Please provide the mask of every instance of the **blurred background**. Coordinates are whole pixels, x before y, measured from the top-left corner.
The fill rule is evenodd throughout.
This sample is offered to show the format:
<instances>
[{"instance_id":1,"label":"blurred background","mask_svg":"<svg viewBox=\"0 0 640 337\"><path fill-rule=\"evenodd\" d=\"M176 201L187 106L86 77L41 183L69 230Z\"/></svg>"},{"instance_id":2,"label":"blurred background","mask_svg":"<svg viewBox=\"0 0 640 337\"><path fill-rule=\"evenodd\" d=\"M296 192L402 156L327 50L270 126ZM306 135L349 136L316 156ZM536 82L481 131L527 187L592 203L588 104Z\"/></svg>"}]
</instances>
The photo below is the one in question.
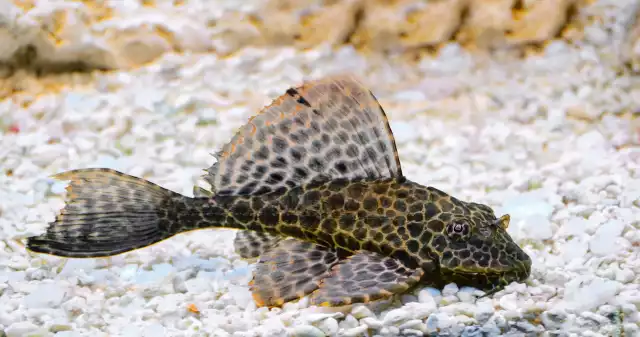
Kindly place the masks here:
<instances>
[{"instance_id":1,"label":"blurred background","mask_svg":"<svg viewBox=\"0 0 640 337\"><path fill-rule=\"evenodd\" d=\"M158 1L154 0L118 1L11 0L0 3L0 29L2 76L7 77L22 69L29 69L38 74L100 70L125 70L142 66L170 54L214 54L220 57L232 57L249 49L287 50L301 52L310 50L357 51L358 56L400 58L409 65L449 53L448 58L457 55L456 50L460 48L476 57L484 56L525 58L571 47L579 47L606 53L606 61L621 68L638 71L639 47L638 2L631 0L606 1L588 0L332 0ZM3 98L20 87L3 85Z\"/></svg>"}]
</instances>

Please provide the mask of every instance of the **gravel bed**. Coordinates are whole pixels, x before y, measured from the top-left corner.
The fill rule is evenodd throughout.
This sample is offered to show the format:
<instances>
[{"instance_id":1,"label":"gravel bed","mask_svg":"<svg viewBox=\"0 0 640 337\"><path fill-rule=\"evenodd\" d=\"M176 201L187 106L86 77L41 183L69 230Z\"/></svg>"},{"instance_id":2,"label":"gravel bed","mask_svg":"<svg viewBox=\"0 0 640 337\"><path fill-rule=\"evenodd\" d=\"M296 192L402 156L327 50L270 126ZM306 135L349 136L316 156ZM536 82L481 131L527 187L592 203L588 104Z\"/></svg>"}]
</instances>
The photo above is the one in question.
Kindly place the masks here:
<instances>
[{"instance_id":1,"label":"gravel bed","mask_svg":"<svg viewBox=\"0 0 640 337\"><path fill-rule=\"evenodd\" d=\"M152 64L132 70L103 73L53 75L44 80L19 72L10 81L20 81L21 91L0 101L0 336L122 336L496 336L622 336L640 336L640 81L611 60L608 49L554 42L526 60L490 59L471 55L453 44L444 48L439 55L410 65L399 59L362 56L349 47L334 49L319 47L308 50L247 48L231 56L166 54ZM309 307L306 298L279 309L256 308L248 288L253 266L232 252L232 230L205 230L180 235L147 248L106 259L68 259L28 253L23 246L24 238L43 232L63 204L66 183L54 181L48 176L69 169L104 166L144 178L189 196L194 184L208 187L199 177L213 161L212 156L252 114L293 85L301 81L347 71L360 75L376 94L391 120L405 174L412 180L444 190L459 198L486 203L512 218L509 232L533 259L532 276L523 284L513 284L489 298L476 299L482 292L449 284L443 289L425 288L372 305L357 305L336 311Z\"/></svg>"}]
</instances>

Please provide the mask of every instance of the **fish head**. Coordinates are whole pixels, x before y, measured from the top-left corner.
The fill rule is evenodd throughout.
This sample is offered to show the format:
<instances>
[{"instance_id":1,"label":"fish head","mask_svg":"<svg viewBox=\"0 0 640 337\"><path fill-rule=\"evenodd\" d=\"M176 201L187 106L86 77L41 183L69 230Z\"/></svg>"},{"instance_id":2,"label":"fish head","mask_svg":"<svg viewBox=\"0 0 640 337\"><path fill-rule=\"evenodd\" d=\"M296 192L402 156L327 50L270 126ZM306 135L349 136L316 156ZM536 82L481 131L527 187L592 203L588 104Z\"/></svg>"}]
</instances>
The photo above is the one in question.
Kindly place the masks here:
<instances>
[{"instance_id":1,"label":"fish head","mask_svg":"<svg viewBox=\"0 0 640 337\"><path fill-rule=\"evenodd\" d=\"M511 217L507 213L498 218L490 207L476 203L460 203L458 207L466 207L465 210L453 212L450 220L444 223L444 227L441 234L443 238L438 241L445 243L434 248L440 259L439 263L441 271L447 281L480 289L502 287L512 282L520 282L529 277L532 263L531 259L514 241L507 231Z\"/></svg>"}]
</instances>

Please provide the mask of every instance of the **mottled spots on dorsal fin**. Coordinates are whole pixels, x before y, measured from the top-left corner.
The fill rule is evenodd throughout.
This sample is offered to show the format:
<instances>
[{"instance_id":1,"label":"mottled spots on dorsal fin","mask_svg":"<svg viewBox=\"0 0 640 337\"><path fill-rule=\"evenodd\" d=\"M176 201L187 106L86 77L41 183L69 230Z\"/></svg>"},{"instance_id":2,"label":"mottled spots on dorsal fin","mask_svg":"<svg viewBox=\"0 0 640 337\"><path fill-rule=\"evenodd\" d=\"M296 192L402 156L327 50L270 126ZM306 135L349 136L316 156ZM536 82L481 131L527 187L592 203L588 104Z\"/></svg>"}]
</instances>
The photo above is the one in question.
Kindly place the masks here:
<instances>
[{"instance_id":1,"label":"mottled spots on dorsal fin","mask_svg":"<svg viewBox=\"0 0 640 337\"><path fill-rule=\"evenodd\" d=\"M218 195L263 194L283 188L290 188L314 181L334 179L381 178L401 177L402 173L395 142L385 113L371 92L351 76L336 76L305 83L299 87L289 89L258 114L252 117L221 150L216 156L217 162L208 169L206 178Z\"/></svg>"}]
</instances>

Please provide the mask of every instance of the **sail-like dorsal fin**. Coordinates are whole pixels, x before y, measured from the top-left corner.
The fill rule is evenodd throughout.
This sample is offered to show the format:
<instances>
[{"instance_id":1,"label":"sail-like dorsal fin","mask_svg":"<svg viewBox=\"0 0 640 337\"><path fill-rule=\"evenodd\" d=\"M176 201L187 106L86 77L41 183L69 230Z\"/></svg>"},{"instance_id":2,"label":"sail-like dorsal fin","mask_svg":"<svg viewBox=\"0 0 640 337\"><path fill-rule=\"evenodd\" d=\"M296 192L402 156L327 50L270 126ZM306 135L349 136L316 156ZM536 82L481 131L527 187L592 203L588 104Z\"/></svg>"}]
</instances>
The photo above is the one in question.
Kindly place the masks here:
<instances>
[{"instance_id":1,"label":"sail-like dorsal fin","mask_svg":"<svg viewBox=\"0 0 640 337\"><path fill-rule=\"evenodd\" d=\"M384 111L371 92L352 76L335 76L305 83L301 86L289 89L272 103L250 119L218 153L216 163L207 170L208 175L205 179L210 182L217 195L263 194L283 188L290 188L314 181L331 179L384 178L401 177L402 173L395 142Z\"/></svg>"}]
</instances>

